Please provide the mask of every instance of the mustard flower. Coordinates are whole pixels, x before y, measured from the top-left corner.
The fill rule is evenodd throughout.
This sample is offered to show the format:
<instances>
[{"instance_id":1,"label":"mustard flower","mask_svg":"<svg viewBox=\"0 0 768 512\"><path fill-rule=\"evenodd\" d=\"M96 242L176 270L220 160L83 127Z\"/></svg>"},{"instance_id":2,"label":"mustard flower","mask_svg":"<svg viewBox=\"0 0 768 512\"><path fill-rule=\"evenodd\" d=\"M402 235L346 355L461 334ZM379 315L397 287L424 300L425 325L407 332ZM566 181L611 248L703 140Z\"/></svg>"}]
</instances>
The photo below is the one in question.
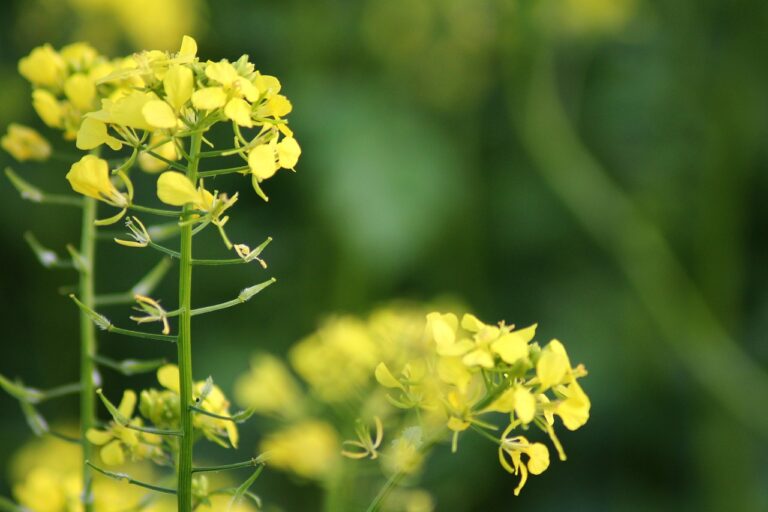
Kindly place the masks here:
<instances>
[{"instance_id":1,"label":"mustard flower","mask_svg":"<svg viewBox=\"0 0 768 512\"><path fill-rule=\"evenodd\" d=\"M505 430L501 437L498 452L500 463L505 470L512 474L520 474L520 482L513 492L517 497L527 481L529 473L535 475L541 474L548 468L550 461L548 448L543 443L531 443L523 436L509 437L515 425L511 423ZM523 454L527 457L527 462L522 459Z\"/></svg>"},{"instance_id":2,"label":"mustard flower","mask_svg":"<svg viewBox=\"0 0 768 512\"><path fill-rule=\"evenodd\" d=\"M280 359L267 354L261 354L251 359L250 371L238 379L235 384L235 397L238 403L259 413L273 415L290 419L301 415L304 408L303 404L304 398L298 384Z\"/></svg>"},{"instance_id":3,"label":"mustard flower","mask_svg":"<svg viewBox=\"0 0 768 512\"><path fill-rule=\"evenodd\" d=\"M239 435L236 423L232 421L217 418L202 414L195 414L193 420L193 426L200 431L208 440L216 443L225 448L231 446L236 449L239 439ZM229 403L219 386L207 384L204 380L194 384L194 390L197 402L197 406L209 412L223 416L230 416ZM180 391L179 369L176 365L168 364L158 369L157 374L158 382L166 389L178 395ZM226 438L229 444L224 440Z\"/></svg>"},{"instance_id":4,"label":"mustard flower","mask_svg":"<svg viewBox=\"0 0 768 512\"><path fill-rule=\"evenodd\" d=\"M322 479L334 470L339 461L339 444L336 432L329 424L318 420L305 420L278 431L272 433L266 436L260 445L260 451L264 453L270 465L309 479Z\"/></svg>"},{"instance_id":5,"label":"mustard flower","mask_svg":"<svg viewBox=\"0 0 768 512\"><path fill-rule=\"evenodd\" d=\"M35 130L26 126L20 125L12 122L8 127L8 133L4 135L0 141L0 145L17 160L22 162L27 160L44 161L50 157L51 151L51 147L47 140L43 137Z\"/></svg>"},{"instance_id":6,"label":"mustard flower","mask_svg":"<svg viewBox=\"0 0 768 512\"><path fill-rule=\"evenodd\" d=\"M89 442L101 447L99 454L104 464L111 466L120 465L126 461L126 454L133 461L148 459L162 460L163 456L162 446L162 438L154 434L138 431L111 421L107 429L103 430L93 428L88 430L86 437ZM132 419L137 400L135 392L126 389L117 410L121 415L129 420L131 425L142 427L142 422L140 418Z\"/></svg>"},{"instance_id":7,"label":"mustard flower","mask_svg":"<svg viewBox=\"0 0 768 512\"><path fill-rule=\"evenodd\" d=\"M121 176L128 190L126 194L119 192L111 180L107 161L92 155L86 155L72 166L66 177L74 191L105 202L111 205L125 209L130 203L133 188L127 178Z\"/></svg>"}]
</instances>

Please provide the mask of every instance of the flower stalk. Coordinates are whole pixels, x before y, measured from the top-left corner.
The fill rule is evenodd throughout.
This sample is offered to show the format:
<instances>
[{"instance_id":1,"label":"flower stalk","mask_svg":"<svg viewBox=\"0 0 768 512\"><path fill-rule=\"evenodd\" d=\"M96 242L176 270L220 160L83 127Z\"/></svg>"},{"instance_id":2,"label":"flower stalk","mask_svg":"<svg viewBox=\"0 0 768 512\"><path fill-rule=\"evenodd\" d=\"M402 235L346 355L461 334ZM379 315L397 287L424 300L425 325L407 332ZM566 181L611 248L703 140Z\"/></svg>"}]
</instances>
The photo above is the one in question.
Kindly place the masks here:
<instances>
[{"instance_id":1,"label":"flower stalk","mask_svg":"<svg viewBox=\"0 0 768 512\"><path fill-rule=\"evenodd\" d=\"M192 372L191 327L192 244L192 224L188 222L193 214L195 205L185 204L182 216L179 277L179 327L177 344L180 381L180 417L181 435L178 463L177 487L178 507L179 512L192 512L192 492L193 446L194 442L192 400L193 383ZM189 160L186 175L192 183L196 183L202 137L201 133L195 133L190 140Z\"/></svg>"},{"instance_id":2,"label":"flower stalk","mask_svg":"<svg viewBox=\"0 0 768 512\"><path fill-rule=\"evenodd\" d=\"M94 427L95 419L95 390L94 377L95 367L93 359L97 351L95 326L88 314L81 310L80 315L80 383L81 387L80 400L80 427L81 439L85 440L85 435L88 430ZM96 200L89 197L84 197L81 229L80 254L87 263L86 267L80 270L78 287L80 299L86 307L93 308L95 304L94 281L96 233L95 223L97 208ZM85 512L93 512L92 477L91 467L86 462L92 458L92 445L88 442L82 442L83 466L83 482L82 501Z\"/></svg>"}]
</instances>

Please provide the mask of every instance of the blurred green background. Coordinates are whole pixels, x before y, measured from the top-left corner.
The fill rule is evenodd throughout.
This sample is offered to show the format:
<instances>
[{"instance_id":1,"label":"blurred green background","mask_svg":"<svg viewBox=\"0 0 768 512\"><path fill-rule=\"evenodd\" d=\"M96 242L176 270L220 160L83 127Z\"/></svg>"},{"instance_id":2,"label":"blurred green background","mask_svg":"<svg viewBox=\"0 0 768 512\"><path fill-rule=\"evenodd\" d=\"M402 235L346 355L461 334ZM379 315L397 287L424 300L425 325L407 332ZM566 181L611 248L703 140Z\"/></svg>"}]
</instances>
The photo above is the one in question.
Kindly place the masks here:
<instances>
[{"instance_id":1,"label":"blurred green background","mask_svg":"<svg viewBox=\"0 0 768 512\"><path fill-rule=\"evenodd\" d=\"M768 511L768 313L767 174L768 4L763 1L524 0L188 1L27 0L3 2L0 26L0 125L15 121L34 126L53 139L30 109L28 84L16 73L16 62L35 45L87 39L104 53L119 54L146 48L175 49L183 32L198 38L201 58L237 57L246 52L263 72L279 76L295 108L290 120L304 151L295 175L283 172L266 184L270 205L244 193L229 234L237 239L275 237L266 255L277 284L245 306L197 322L196 376L213 374L225 390L247 369L249 353L261 348L280 354L332 312L361 313L394 299L432 300L443 296L462 302L488 322L503 318L520 326L539 321L539 339L563 339L574 362L585 362L591 375L582 382L593 403L590 422L578 432L561 434L570 459L531 479L518 499L511 495L517 481L499 467L493 445L466 435L459 455L451 457L444 447L432 460L424 479L440 511L523 510L645 511L650 510ZM42 270L21 237L28 230L59 252L77 236L77 213L22 202L7 182L0 185L2 355L0 372L43 388L77 379L77 315L59 288L75 283L73 275ZM264 278L260 268L235 266L197 272L194 295L212 303ZM102 259L121 264L99 272L100 291L124 291L153 264L156 256L102 245ZM255 488L262 497L292 510L317 510L320 489L268 471ZM5 467L15 449L31 437L14 400L0 393L0 465ZM116 358L152 354L173 358L173 349L102 335L103 351ZM68 170L66 164L22 167L29 181L46 182ZM71 400L45 406L46 417L75 419ZM126 383L109 373L106 392L115 396ZM245 434L246 451L258 440L258 424ZM168 279L157 295L173 297L173 283ZM0 154L0 166L15 165L7 154ZM4 475L0 493L10 494ZM119 321L125 308L109 313Z\"/></svg>"}]
</instances>

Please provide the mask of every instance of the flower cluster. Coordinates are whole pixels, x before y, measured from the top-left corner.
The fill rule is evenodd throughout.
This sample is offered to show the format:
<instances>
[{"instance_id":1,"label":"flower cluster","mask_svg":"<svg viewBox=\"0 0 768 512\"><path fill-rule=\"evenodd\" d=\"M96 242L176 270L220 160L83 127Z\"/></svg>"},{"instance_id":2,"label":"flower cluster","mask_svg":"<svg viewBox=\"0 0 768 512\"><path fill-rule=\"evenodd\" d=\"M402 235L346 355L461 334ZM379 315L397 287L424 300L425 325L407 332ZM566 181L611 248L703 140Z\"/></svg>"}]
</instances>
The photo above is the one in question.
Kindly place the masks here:
<instances>
[{"instance_id":1,"label":"flower cluster","mask_svg":"<svg viewBox=\"0 0 768 512\"><path fill-rule=\"evenodd\" d=\"M565 454L554 430L555 416L559 417L566 429L575 430L586 424L591 402L577 381L587 373L582 365L573 367L562 343L552 339L543 349L534 341L536 324L519 330L502 322L496 325L485 324L472 314L464 314L461 323L453 313L431 312L426 318L424 337L432 349L425 357L417 358L395 367L382 362L375 368L377 382L390 391L388 398L394 405L407 411L418 410L425 431L439 431L439 426L452 432L452 449L456 452L460 433L472 429L497 443L500 461L505 470L521 476L515 494L519 493L527 479L528 473L539 474L549 466L549 452L544 444L530 441L522 435L512 436L514 430L535 425L550 437L561 459L565 461ZM506 416L506 427L500 437L491 433L498 430L497 419L500 413Z\"/></svg>"},{"instance_id":2,"label":"flower cluster","mask_svg":"<svg viewBox=\"0 0 768 512\"><path fill-rule=\"evenodd\" d=\"M460 435L470 430L495 442L502 468L521 477L515 493L520 491L530 474L540 474L548 468L550 460L548 447L519 433L534 425L550 438L562 461L566 457L554 429L556 417L571 431L587 423L591 403L577 380L587 374L582 365L572 366L563 344L554 339L542 348L535 340L536 324L519 330L504 323L488 325L469 313L460 319L453 313L426 312L417 308L383 308L364 319L341 317L328 320L320 329L295 345L288 354L292 367L308 385L307 395L285 365L274 356L256 355L250 371L236 385L236 400L287 425L267 436L260 447L275 465L309 478L327 477L340 463L339 458L379 460L384 473L414 475L420 471L429 449L447 436L456 452ZM337 421L341 409L355 421ZM324 416L323 407L334 412Z\"/></svg>"}]
</instances>

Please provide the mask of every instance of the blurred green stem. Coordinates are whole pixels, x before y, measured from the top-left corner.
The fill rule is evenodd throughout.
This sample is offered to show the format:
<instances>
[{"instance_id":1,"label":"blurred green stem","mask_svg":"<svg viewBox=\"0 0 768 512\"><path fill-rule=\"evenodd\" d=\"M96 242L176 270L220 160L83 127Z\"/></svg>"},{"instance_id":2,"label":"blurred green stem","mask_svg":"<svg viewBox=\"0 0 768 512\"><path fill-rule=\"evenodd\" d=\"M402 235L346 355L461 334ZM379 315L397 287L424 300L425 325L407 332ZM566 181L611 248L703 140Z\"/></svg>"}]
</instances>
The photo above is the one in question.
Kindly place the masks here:
<instances>
[{"instance_id":1,"label":"blurred green stem","mask_svg":"<svg viewBox=\"0 0 768 512\"><path fill-rule=\"evenodd\" d=\"M182 436L179 445L177 499L179 512L192 512L193 434L192 392L193 388L192 368L191 333L192 236L192 223L185 223L181 226L179 285L179 328L177 344L180 379L180 407ZM192 183L196 183L202 134L196 133L191 136L187 176ZM187 221L194 212L194 207L188 203L183 210L182 221Z\"/></svg>"},{"instance_id":2,"label":"blurred green stem","mask_svg":"<svg viewBox=\"0 0 768 512\"><path fill-rule=\"evenodd\" d=\"M83 485L82 500L85 512L93 512L92 478L91 469L86 463L92 456L92 448L86 437L86 432L94 426L95 416L95 395L94 376L95 366L92 357L97 353L96 342L95 326L87 313L80 310L80 336L81 340L80 357L80 416L83 462ZM87 264L80 272L79 279L79 296L83 304L90 308L94 308L94 285L96 229L94 223L96 219L97 204L95 199L84 196L81 233L80 254Z\"/></svg>"},{"instance_id":3,"label":"blurred green stem","mask_svg":"<svg viewBox=\"0 0 768 512\"><path fill-rule=\"evenodd\" d=\"M557 91L554 60L550 48L545 48L534 64L530 83L526 84L522 98L511 97L514 105L524 105L522 112L518 109L513 113L523 144L529 153L537 170L592 237L613 256L669 345L701 386L721 403L723 407L747 425L764 434L768 433L768 408L755 406L754 397L768 396L768 375L742 349L719 322L658 228L644 216L583 145L565 112Z\"/></svg>"}]
</instances>

